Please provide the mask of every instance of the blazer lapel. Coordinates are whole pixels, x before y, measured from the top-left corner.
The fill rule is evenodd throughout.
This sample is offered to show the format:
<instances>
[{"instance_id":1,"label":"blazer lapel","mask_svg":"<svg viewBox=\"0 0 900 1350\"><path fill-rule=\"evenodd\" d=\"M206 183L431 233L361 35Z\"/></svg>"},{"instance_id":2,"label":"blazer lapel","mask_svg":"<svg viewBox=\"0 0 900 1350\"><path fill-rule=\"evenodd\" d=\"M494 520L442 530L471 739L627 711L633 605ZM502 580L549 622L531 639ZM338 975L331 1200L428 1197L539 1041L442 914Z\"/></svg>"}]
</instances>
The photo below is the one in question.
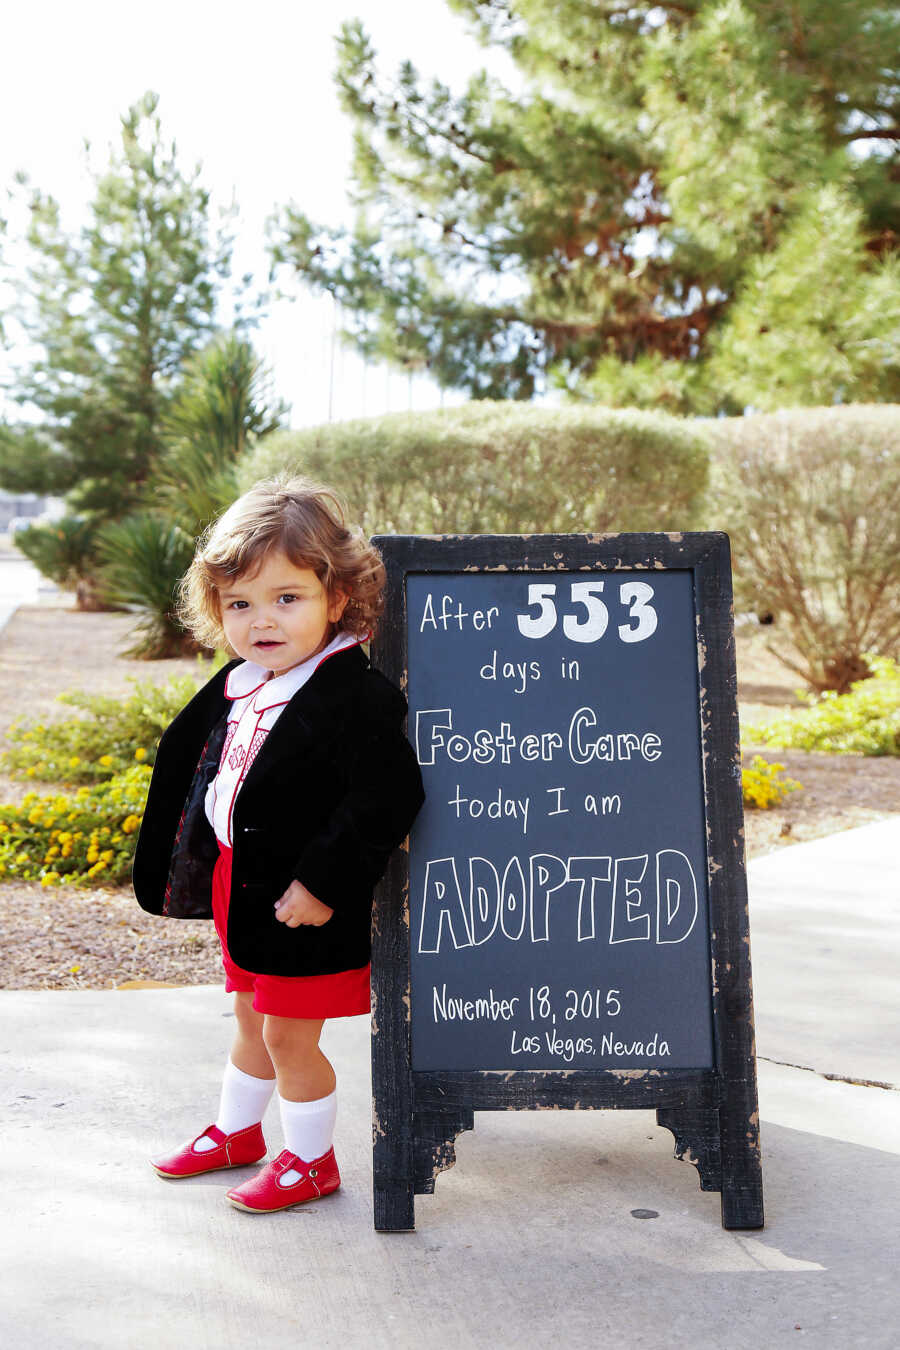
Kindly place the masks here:
<instances>
[{"instance_id":1,"label":"blazer lapel","mask_svg":"<svg viewBox=\"0 0 900 1350\"><path fill-rule=\"evenodd\" d=\"M266 776L283 761L300 757L312 743L322 744L339 736L343 722L345 702L369 665L368 659L358 646L337 652L321 663L310 678L291 699L265 740L246 775L238 800L247 799L257 791Z\"/></svg>"}]
</instances>

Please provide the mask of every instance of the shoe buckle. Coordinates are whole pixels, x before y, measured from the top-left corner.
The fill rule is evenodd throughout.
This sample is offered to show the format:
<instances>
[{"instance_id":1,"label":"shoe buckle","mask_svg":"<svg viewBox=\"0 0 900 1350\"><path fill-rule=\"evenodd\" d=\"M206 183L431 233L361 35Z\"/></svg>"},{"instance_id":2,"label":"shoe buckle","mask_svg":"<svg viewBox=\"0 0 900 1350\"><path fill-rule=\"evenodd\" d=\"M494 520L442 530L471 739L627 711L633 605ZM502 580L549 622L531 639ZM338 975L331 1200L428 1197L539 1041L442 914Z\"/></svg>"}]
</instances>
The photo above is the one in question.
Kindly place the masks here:
<instances>
[{"instance_id":1,"label":"shoe buckle","mask_svg":"<svg viewBox=\"0 0 900 1350\"><path fill-rule=\"evenodd\" d=\"M317 1177L318 1173L317 1169L311 1168L308 1173L308 1175L311 1179Z\"/></svg>"}]
</instances>

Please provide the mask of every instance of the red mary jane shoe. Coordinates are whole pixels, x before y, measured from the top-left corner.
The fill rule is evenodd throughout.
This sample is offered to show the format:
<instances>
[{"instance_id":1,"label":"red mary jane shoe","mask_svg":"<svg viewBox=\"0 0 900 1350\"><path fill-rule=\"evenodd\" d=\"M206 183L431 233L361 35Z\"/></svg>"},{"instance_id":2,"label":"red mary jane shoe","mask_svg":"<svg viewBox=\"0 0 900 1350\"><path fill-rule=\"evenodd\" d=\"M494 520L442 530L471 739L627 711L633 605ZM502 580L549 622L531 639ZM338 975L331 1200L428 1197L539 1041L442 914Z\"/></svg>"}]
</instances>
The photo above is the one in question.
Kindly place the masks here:
<instances>
[{"instance_id":1,"label":"red mary jane shoe","mask_svg":"<svg viewBox=\"0 0 900 1350\"><path fill-rule=\"evenodd\" d=\"M159 1175L167 1179L176 1179L193 1176L216 1170L253 1164L261 1160L267 1149L260 1122L244 1129L227 1135L213 1124L171 1156L150 1162ZM207 1150L197 1150L196 1145L204 1136L214 1140L217 1147Z\"/></svg>"},{"instance_id":2,"label":"red mary jane shoe","mask_svg":"<svg viewBox=\"0 0 900 1350\"><path fill-rule=\"evenodd\" d=\"M274 1212L317 1199L338 1189L341 1183L333 1148L324 1155L308 1164L286 1149L248 1182L227 1192L226 1198L237 1208L254 1213Z\"/></svg>"}]
</instances>

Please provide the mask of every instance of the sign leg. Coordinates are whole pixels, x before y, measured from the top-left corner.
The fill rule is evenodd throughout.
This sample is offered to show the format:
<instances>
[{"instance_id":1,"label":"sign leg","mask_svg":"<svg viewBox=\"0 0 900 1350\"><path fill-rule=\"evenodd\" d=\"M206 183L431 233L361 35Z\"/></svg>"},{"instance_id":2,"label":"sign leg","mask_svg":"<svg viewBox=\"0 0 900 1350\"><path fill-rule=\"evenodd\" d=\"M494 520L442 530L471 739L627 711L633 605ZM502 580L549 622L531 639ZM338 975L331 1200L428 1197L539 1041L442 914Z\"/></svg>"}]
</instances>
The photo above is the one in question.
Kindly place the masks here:
<instances>
[{"instance_id":1,"label":"sign leg","mask_svg":"<svg viewBox=\"0 0 900 1350\"><path fill-rule=\"evenodd\" d=\"M732 1101L720 1108L722 1172L722 1193L721 1198L722 1224L725 1229L756 1229L764 1226L760 1144L759 1139L759 1115L755 1090L743 1100Z\"/></svg>"},{"instance_id":2,"label":"sign leg","mask_svg":"<svg viewBox=\"0 0 900 1350\"><path fill-rule=\"evenodd\" d=\"M405 1138L399 1138L390 1131L379 1137L377 1123L373 1162L374 1169L373 1180L374 1224L376 1231L414 1231L415 1225L411 1138L408 1131Z\"/></svg>"},{"instance_id":3,"label":"sign leg","mask_svg":"<svg viewBox=\"0 0 900 1350\"><path fill-rule=\"evenodd\" d=\"M662 1108L657 1111L658 1124L671 1130L675 1138L675 1158L693 1163L697 1167L701 1190L721 1190L722 1225L727 1229L751 1229L764 1227L760 1154L758 1132L758 1113L754 1103L749 1114L729 1104L718 1108Z\"/></svg>"},{"instance_id":4,"label":"sign leg","mask_svg":"<svg viewBox=\"0 0 900 1350\"><path fill-rule=\"evenodd\" d=\"M414 1148L412 1090L408 1015L408 927L404 919L408 898L408 882L404 860L395 852L377 892L372 940L372 1031L371 1040L373 1103L373 1182L374 1226L377 1231L412 1231L415 1227L414 1202ZM407 991L405 1000L398 995L401 990Z\"/></svg>"}]
</instances>

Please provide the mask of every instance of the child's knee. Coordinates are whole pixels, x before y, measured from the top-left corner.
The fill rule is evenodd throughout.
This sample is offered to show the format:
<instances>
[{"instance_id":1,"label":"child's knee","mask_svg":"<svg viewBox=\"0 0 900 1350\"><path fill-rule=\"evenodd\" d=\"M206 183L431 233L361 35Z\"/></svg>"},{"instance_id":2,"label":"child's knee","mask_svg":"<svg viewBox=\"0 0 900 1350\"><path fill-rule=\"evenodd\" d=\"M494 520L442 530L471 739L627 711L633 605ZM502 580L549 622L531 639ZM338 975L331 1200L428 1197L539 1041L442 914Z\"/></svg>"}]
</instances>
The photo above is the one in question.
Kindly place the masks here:
<instances>
[{"instance_id":1,"label":"child's knee","mask_svg":"<svg viewBox=\"0 0 900 1350\"><path fill-rule=\"evenodd\" d=\"M322 1021L295 1018L281 1017L267 1014L264 1018L262 1035L267 1049L274 1055L281 1053L307 1053L316 1049L322 1025Z\"/></svg>"},{"instance_id":2,"label":"child's knee","mask_svg":"<svg viewBox=\"0 0 900 1350\"><path fill-rule=\"evenodd\" d=\"M258 1012L253 1008L254 993L250 992L234 994L234 1010L239 1027L244 1034L258 1038L262 1038L265 1015Z\"/></svg>"},{"instance_id":3,"label":"child's knee","mask_svg":"<svg viewBox=\"0 0 900 1350\"><path fill-rule=\"evenodd\" d=\"M290 1043L292 1038L290 1026L286 1024L286 1019L266 1015L263 1021L262 1036L267 1049L274 1054L284 1050Z\"/></svg>"}]
</instances>

